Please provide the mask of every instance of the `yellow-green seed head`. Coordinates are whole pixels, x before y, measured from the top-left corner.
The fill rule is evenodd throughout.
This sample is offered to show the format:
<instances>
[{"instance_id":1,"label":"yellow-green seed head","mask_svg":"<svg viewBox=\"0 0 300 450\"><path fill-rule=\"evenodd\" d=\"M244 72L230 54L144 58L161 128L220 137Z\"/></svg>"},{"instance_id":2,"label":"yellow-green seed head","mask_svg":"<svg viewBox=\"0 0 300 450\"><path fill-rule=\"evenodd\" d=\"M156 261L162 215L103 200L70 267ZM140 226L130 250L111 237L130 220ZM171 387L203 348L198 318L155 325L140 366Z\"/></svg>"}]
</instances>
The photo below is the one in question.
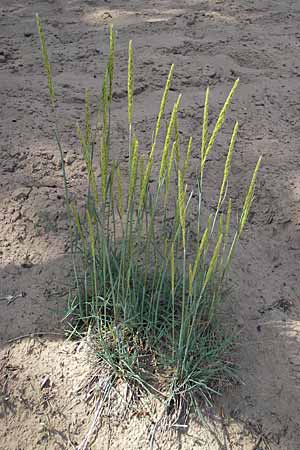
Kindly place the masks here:
<instances>
[{"instance_id":1,"label":"yellow-green seed head","mask_svg":"<svg viewBox=\"0 0 300 450\"><path fill-rule=\"evenodd\" d=\"M161 182L167 168L167 163L169 152L169 147L172 133L177 115L178 110L181 98L181 94L180 94L175 104L174 105L171 116L168 126L165 139L162 157L160 170L159 177L159 182Z\"/></svg>"},{"instance_id":2,"label":"yellow-green seed head","mask_svg":"<svg viewBox=\"0 0 300 450\"><path fill-rule=\"evenodd\" d=\"M48 87L51 104L51 105L54 110L55 106L55 93L53 85L51 70L50 64L49 62L45 39L42 27L41 21L38 14L36 14L36 22L40 41L42 54L44 65L45 70L47 75L48 83Z\"/></svg>"}]
</instances>

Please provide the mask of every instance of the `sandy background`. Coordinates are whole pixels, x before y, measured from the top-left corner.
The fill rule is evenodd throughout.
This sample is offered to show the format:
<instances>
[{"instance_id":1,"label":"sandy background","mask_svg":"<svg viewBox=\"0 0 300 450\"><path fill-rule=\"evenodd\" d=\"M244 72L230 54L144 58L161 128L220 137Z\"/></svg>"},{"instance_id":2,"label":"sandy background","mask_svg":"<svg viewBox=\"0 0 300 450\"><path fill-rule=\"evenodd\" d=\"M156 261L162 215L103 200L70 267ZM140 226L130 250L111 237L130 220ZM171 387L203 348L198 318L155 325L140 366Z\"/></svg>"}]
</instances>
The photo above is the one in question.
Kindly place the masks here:
<instances>
[{"instance_id":1,"label":"sandy background","mask_svg":"<svg viewBox=\"0 0 300 450\"><path fill-rule=\"evenodd\" d=\"M83 115L85 87L93 90L92 101L94 105L107 53L107 27L112 21L117 31L117 77L113 115L115 127L113 140L116 158L126 163L126 72L128 39L133 39L136 57L135 82L136 91L135 110L136 131L146 150L151 139L150 130L154 123L162 90L170 63L175 62L175 75L171 100L182 91L183 99L180 115L183 140L193 133L196 144L200 139L199 128L205 87L210 84L212 120L235 79L240 76L240 85L235 97L227 124L208 165L207 196L213 198L224 160L229 135L234 119L239 118L240 129L232 171L232 190L235 210L239 208L243 197L245 184L259 155L263 155L256 197L247 231L241 242L232 271L232 291L225 307L229 320L240 328L240 347L235 357L240 366L241 384L228 389L213 411L209 411L211 432L191 422L188 434L163 436L157 441L161 449L300 450L300 302L299 298L300 208L300 1L243 0L129 1L103 0L0 0L0 7L0 307L0 450L73 449L80 443L92 420L93 404L79 388L88 371L85 346L67 342L55 334L7 342L19 336L40 332L60 333L60 323L68 291L70 268L59 156L53 137L53 127L33 14L38 12L43 19L60 107L59 115L72 194L81 197L85 176L73 125ZM117 418L111 417L103 423L91 449L147 449L151 417L129 413L117 427ZM198 160L196 145L192 157Z\"/></svg>"}]
</instances>

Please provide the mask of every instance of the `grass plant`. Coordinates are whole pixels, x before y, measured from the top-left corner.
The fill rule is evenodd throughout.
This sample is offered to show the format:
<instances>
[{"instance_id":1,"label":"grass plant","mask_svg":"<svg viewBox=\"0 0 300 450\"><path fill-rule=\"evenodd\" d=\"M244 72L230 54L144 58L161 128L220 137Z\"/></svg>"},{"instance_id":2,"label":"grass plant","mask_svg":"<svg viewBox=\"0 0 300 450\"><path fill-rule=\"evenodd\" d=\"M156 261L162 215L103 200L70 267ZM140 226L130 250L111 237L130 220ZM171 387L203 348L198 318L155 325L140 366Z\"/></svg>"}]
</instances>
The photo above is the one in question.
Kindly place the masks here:
<instances>
[{"instance_id":1,"label":"grass plant","mask_svg":"<svg viewBox=\"0 0 300 450\"><path fill-rule=\"evenodd\" d=\"M134 61L133 46L130 40L128 54L128 141L125 146L129 156L127 168L114 159L110 136L113 129L111 110L113 103L115 32L111 25L109 34L110 50L99 97L96 128L91 128L91 115L88 92L85 98L85 118L84 128L77 127L77 133L88 175L87 200L84 213L70 199L64 167L62 163L66 192L66 204L70 220L70 230L73 247L76 294L70 297L68 318L72 324L72 334L80 335L88 332L92 335L98 357L110 367L115 379L122 378L163 399L168 411L176 411L175 423L193 405L198 408L200 398L209 404L222 379L232 376L233 368L230 356L230 343L217 318L225 281L235 249L246 223L254 196L255 183L261 159L256 163L238 222L232 227L232 204L228 191L229 174L238 127L237 121L233 129L223 173L221 177L218 200L213 213L206 220L203 211L203 195L205 188L205 172L207 161L228 112L232 98L238 85L237 79L227 97L211 132L208 127L209 109L209 89L206 90L197 173L195 179L188 178L193 141L191 136L185 149L180 141L178 113L180 108L181 94L176 98L165 130L163 126L174 69L172 64L166 81L147 158L140 150L139 139L135 132L134 117L139 112L134 110ZM55 115L56 102L50 66L40 19L36 19L48 83L51 106ZM97 180L96 165L100 163L101 177ZM61 141L57 130L56 137L61 150Z\"/></svg>"}]
</instances>

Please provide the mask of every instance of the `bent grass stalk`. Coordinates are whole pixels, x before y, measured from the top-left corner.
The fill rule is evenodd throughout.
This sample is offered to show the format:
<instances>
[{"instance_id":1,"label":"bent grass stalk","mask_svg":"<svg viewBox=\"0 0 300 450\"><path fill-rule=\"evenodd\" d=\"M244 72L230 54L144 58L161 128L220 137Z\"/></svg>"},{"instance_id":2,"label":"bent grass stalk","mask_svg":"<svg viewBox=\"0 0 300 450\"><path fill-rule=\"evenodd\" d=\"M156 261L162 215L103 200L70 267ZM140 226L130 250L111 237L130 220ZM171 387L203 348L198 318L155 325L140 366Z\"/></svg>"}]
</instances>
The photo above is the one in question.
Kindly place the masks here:
<instances>
[{"instance_id":1,"label":"bent grass stalk","mask_svg":"<svg viewBox=\"0 0 300 450\"><path fill-rule=\"evenodd\" d=\"M191 170L192 136L180 169L181 153L178 114L181 94L174 104L166 130L162 136L161 123L165 112L174 69L172 64L163 93L147 159L140 153L138 139L133 131L134 63L132 41L128 50L128 113L129 167L122 166L111 158L110 135L114 125L111 121L113 94L115 35L111 26L109 32L110 49L96 113L97 122L92 130L89 91L85 93L85 131L77 127L78 138L87 170L88 201L83 216L75 202L70 203L66 174L63 166L67 207L70 211L70 230L74 253L73 259L76 296L70 299L70 308L67 316L73 318L73 333L82 334L89 331L94 337L99 358L111 367L115 380L122 377L167 400L170 407L179 405L178 419L183 412L184 405L193 405L197 408L199 395L208 404L220 380L233 372L228 354L230 346L216 318L225 280L236 246L245 227L254 197L255 184L261 160L257 162L246 194L236 232L231 232L232 203L228 194L228 183L238 125L234 126L223 171L220 175L220 190L215 211L205 222L202 212L205 164L226 117L238 80L234 84L219 114L211 135L208 131L209 89L206 89L198 175L196 181L189 177ZM37 15L37 25L47 79L51 106L55 113L56 102L50 66L41 22ZM101 170L101 180L97 176L93 155L94 141L100 150L98 157ZM56 122L56 135L63 162L63 154ZM150 184L151 171L157 173L157 181ZM162 142L162 154L156 154L158 142ZM227 203L225 217L220 210ZM158 391L162 371L164 382Z\"/></svg>"},{"instance_id":2,"label":"bent grass stalk","mask_svg":"<svg viewBox=\"0 0 300 450\"><path fill-rule=\"evenodd\" d=\"M205 148L202 148L201 156L200 169L201 178L202 180L206 160L212 149L215 141L220 130L225 120L226 114L231 102L233 95L237 88L240 79L237 79L229 93L227 98L220 112L214 128L210 138L207 145L206 144L208 133L207 127L208 127L207 121L208 111L208 97L209 91L207 91L205 102L204 115L204 143L202 140L202 145L205 144Z\"/></svg>"}]
</instances>

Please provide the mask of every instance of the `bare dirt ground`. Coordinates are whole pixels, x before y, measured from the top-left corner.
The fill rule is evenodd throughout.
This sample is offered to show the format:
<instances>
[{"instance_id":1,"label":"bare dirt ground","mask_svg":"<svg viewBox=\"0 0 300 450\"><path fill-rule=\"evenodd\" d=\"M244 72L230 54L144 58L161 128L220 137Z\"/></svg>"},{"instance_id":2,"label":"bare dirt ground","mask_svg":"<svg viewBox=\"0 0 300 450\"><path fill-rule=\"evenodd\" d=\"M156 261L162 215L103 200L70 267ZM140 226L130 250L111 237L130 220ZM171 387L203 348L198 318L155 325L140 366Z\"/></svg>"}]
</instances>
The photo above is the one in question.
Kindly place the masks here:
<instances>
[{"instance_id":1,"label":"bare dirt ground","mask_svg":"<svg viewBox=\"0 0 300 450\"><path fill-rule=\"evenodd\" d=\"M239 207L244 192L243 188L259 155L263 154L263 165L260 172L256 198L247 232L242 240L232 271L232 292L226 309L230 323L236 323L241 330L240 345L236 358L240 366L241 385L230 387L210 414L210 431L192 422L187 433L162 436L158 443L162 449L300 450L300 303L299 272L300 250L300 61L300 4L298 0L184 0L123 1L109 0L0 0L0 98L1 102L0 145L0 302L0 448L4 450L73 449L81 442L92 420L93 406L79 388L89 370L85 347L62 339L60 322L65 306L70 279L67 234L59 156L53 137L53 127L33 15L38 12L43 19L60 107L59 114L70 186L75 195L81 196L85 176L75 137L74 123L82 117L85 87L92 89L94 105L107 53L107 25L113 22L117 31L117 76L114 111L114 152L121 161L126 157L126 69L128 40L133 38L136 57L136 130L146 149L149 143L163 85L171 62L176 64L173 97L182 91L184 99L180 114L183 138L192 134L199 143L204 90L208 83L212 89L212 118L235 79L240 76L240 85L231 109L231 117L212 157L207 180L207 191L213 198L224 159L225 146L233 119L239 118L240 129L232 176L235 209ZM147 449L151 417L131 413L120 424L112 417L104 421L90 449ZM30 336L20 340L13 339L24 335ZM37 332L53 334L36 336ZM192 157L197 159L197 146Z\"/></svg>"}]
</instances>

